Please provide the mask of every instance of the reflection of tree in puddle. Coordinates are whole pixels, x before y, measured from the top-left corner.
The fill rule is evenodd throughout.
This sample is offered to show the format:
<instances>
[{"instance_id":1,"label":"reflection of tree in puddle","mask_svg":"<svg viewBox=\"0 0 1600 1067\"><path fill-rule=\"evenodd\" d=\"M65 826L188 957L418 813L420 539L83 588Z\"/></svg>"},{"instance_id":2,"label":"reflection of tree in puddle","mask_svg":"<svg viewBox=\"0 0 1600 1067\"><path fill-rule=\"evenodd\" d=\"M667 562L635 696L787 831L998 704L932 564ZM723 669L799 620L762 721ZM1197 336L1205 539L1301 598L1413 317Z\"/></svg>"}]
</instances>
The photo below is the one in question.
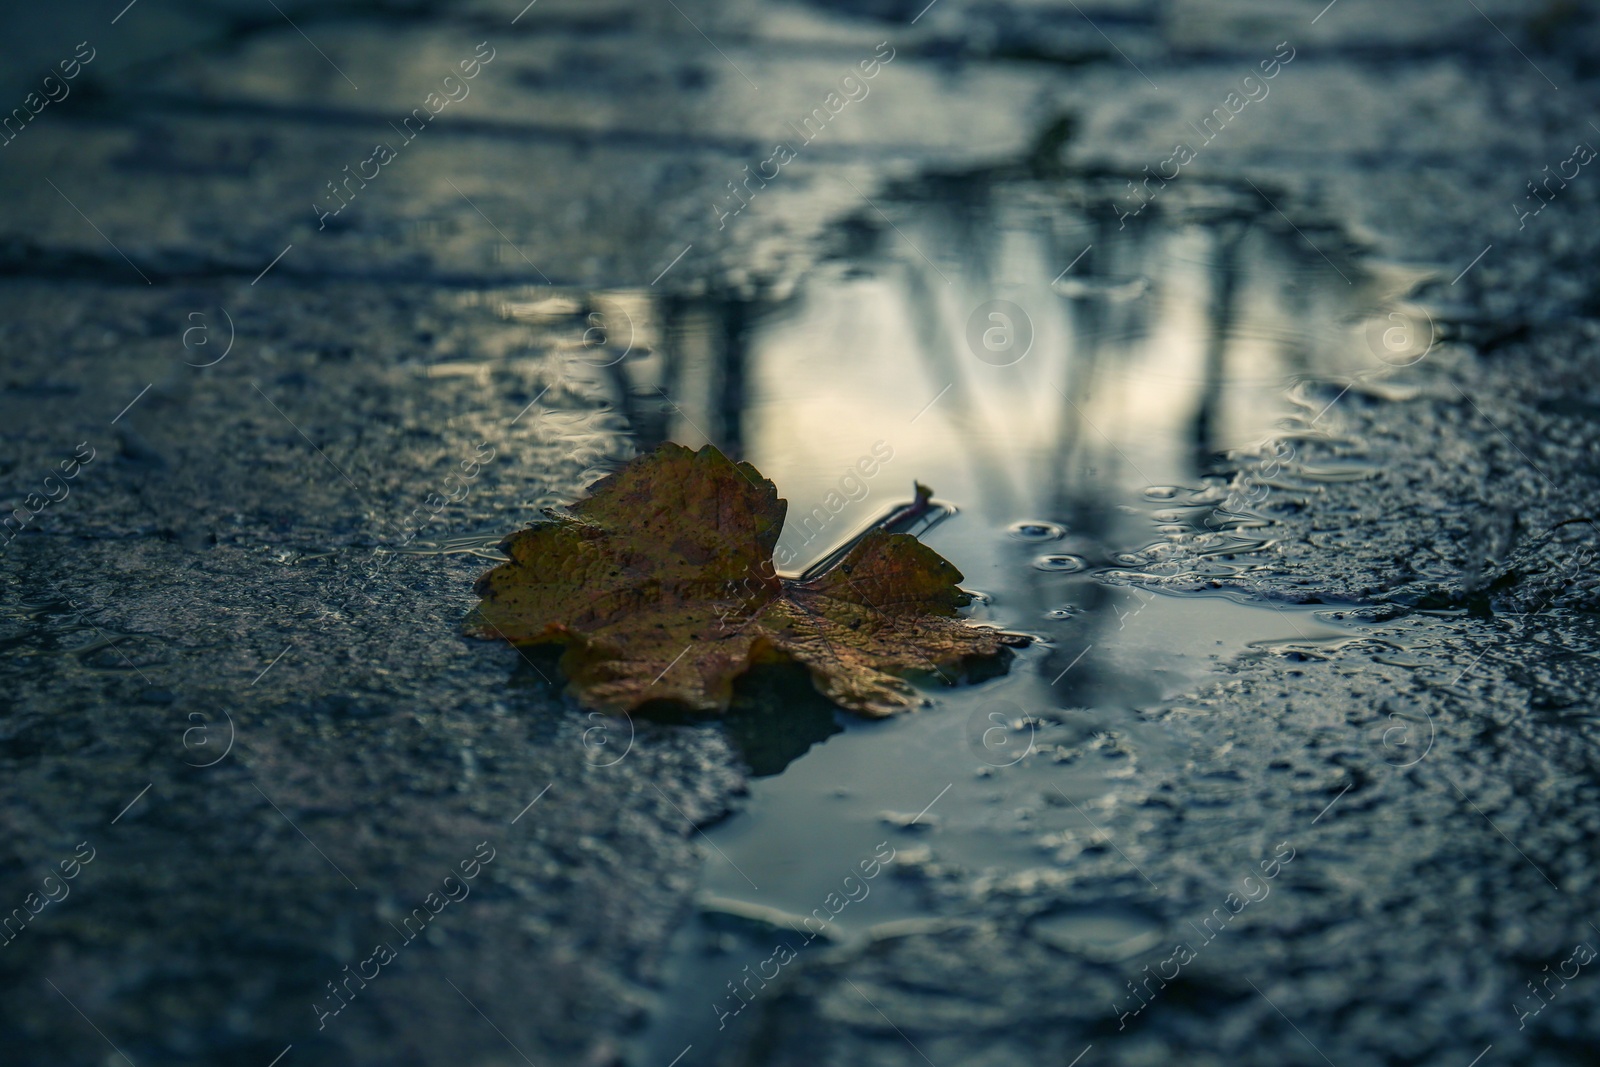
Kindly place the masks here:
<instances>
[{"instance_id":1,"label":"reflection of tree in puddle","mask_svg":"<svg viewBox=\"0 0 1600 1067\"><path fill-rule=\"evenodd\" d=\"M707 439L771 472L793 502L826 492L826 472L848 463L877 437L915 455L918 476L989 516L1089 519L1110 492L1195 481L1212 469L1218 452L1259 439L1288 408L1278 396L1294 377L1369 371L1370 356L1352 346L1347 323L1360 303L1375 299L1364 273L1328 261L1262 202L1197 185L1194 206L1120 227L1096 207L1095 190L1082 184L1003 180L985 174L924 181L839 229L851 247L779 297L761 291L661 296L630 311L635 351L600 370L644 449L666 438L692 443ZM1010 359L1008 343L1027 348Z\"/></svg>"}]
</instances>

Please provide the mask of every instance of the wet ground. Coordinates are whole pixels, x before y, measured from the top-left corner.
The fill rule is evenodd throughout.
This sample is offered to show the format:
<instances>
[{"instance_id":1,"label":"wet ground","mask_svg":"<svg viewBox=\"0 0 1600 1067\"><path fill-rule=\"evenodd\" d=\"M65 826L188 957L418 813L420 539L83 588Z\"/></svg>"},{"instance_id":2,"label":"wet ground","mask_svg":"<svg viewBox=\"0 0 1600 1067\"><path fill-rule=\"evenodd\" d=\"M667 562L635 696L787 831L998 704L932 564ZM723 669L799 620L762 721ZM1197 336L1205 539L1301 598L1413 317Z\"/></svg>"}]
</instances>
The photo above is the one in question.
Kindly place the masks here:
<instances>
[{"instance_id":1,"label":"wet ground","mask_svg":"<svg viewBox=\"0 0 1600 1067\"><path fill-rule=\"evenodd\" d=\"M0 242L3 644L0 1014L9 1063L350 1064L1587 1064L1600 1034L1596 834L1595 507L1599 362L1596 10L1581 3L963 3L187 4L15 16L0 84L33 117L2 133ZM884 724L848 720L781 674L753 678L727 724L606 720L564 698L553 658L461 639L458 627L499 537L661 439L723 446L772 476L791 505L779 563L797 572L926 482L956 512L924 535L982 595L973 617L1038 637L1000 678L928 690L925 710Z\"/></svg>"}]
</instances>

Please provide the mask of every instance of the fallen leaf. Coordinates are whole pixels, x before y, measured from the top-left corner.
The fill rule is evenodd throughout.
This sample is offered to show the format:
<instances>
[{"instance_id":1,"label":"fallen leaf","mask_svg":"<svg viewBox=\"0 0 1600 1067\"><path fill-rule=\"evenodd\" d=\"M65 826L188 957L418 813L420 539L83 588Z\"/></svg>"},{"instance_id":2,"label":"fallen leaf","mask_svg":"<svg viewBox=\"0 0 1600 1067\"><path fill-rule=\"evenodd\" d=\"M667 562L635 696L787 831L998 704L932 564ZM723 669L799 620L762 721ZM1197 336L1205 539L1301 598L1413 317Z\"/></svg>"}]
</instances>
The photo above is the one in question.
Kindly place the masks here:
<instances>
[{"instance_id":1,"label":"fallen leaf","mask_svg":"<svg viewBox=\"0 0 1600 1067\"><path fill-rule=\"evenodd\" d=\"M882 717L914 707L922 700L904 676L920 672L948 673L1008 656L1007 647L1027 643L1027 638L971 624L958 616L969 600L957 568L911 536L873 528L827 571L802 581L777 576L772 558L787 508L773 484L748 463L736 464L708 444L697 452L669 442L595 484L586 500L506 538L499 547L511 558L479 577L474 589L483 600L468 619L469 634L519 644L563 643L561 667L575 696L589 706L617 714L661 700L702 712L726 711L736 679L754 664L794 660L805 667L816 688L834 703L865 716Z\"/></svg>"}]
</instances>

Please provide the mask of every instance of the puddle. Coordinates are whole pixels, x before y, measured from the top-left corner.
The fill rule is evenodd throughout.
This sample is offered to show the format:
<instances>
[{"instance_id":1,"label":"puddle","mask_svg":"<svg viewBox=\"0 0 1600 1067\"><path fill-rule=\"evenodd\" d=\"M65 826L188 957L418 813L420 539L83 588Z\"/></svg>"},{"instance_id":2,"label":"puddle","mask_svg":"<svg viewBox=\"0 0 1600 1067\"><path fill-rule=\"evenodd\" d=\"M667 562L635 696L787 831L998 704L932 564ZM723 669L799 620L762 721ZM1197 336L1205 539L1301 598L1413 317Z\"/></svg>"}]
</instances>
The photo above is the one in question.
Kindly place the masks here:
<instances>
[{"instance_id":1,"label":"puddle","mask_svg":"<svg viewBox=\"0 0 1600 1067\"><path fill-rule=\"evenodd\" d=\"M931 918L919 877L932 869L1001 876L1103 849L1096 816L1143 773L1189 758L1139 710L1186 691L1242 656L1303 662L1361 638L1330 611L1221 596L1160 596L1128 583L1150 559L1201 576L1245 573L1273 537L1257 503L1230 510L1214 542L1178 552L1174 538L1213 516L1227 496L1228 454L1318 437L1319 382L1363 381L1393 370L1370 349L1371 327L1405 291L1394 271L1365 270L1336 246L1327 259L1254 199L1194 182L1185 201L1122 227L1108 207L1120 190L1090 181L1035 182L995 172L922 181L874 199L875 207L840 225L838 251L806 276L763 286L692 285L673 293L607 291L500 300L498 311L511 330L486 357L427 368L429 376L471 375L532 402L548 394L581 408L528 417L519 432L601 469L628 439L641 451L666 438L693 446L709 441L757 465L790 501L777 564L798 574L926 484L955 513L921 535L960 569L977 597L972 617L1037 636L1004 676L961 688L929 687L929 709L885 723L857 722L797 694L793 679L752 679L752 701L726 727L756 774L743 810L706 833L714 848L703 875L701 913L680 931L639 1049L641 1062L712 1050L755 1017L739 1008L796 954L839 950ZM1039 934L1060 950L1105 955L1149 935L1134 916L1108 912L1040 919ZM1350 457L1310 467L1292 457L1257 492L1290 494L1372 474L1351 442ZM483 551L475 534L422 550Z\"/></svg>"},{"instance_id":2,"label":"puddle","mask_svg":"<svg viewBox=\"0 0 1600 1067\"><path fill-rule=\"evenodd\" d=\"M1140 709L1185 692L1241 656L1311 658L1360 637L1333 612L1214 596L1162 596L1122 583L1129 567L1211 514L1224 497L1225 453L1315 434L1307 383L1381 372L1362 331L1396 292L1344 256L1326 259L1246 199L1197 185L1188 207L1123 228L1101 207L1116 191L980 175L910 186L848 223L840 254L806 277L774 290L653 297L611 293L502 309L509 318L564 330L574 365L590 369L589 393L634 430L640 450L666 438L695 446L708 440L757 464L790 501L778 565L795 574L926 484L958 512L923 535L979 593L973 617L1038 636L1004 676L963 688L931 688L928 710L877 724L805 710L808 725L768 744L769 727L741 720L729 729L758 772L743 810L712 829L700 914L679 932L641 1048L641 1062L669 1059L688 1044L707 1055L756 1016L741 1011L795 955L842 950L931 918L918 879L933 867L983 876L1067 863L1084 850L1103 848L1096 817L1142 772L1188 758ZM1108 905L1034 920L1034 934L1060 949L1107 960L1138 951L1160 932L1130 907ZM1270 521L1239 508L1227 518L1227 540L1182 561L1195 572L1236 573L1271 542ZM1371 475L1357 460L1313 469L1287 465L1268 493Z\"/></svg>"},{"instance_id":3,"label":"puddle","mask_svg":"<svg viewBox=\"0 0 1600 1067\"><path fill-rule=\"evenodd\" d=\"M664 1062L690 1044L706 1055L755 1017L739 1008L798 954L842 950L934 918L920 880L931 870L1001 877L1104 849L1098 817L1142 776L1191 758L1140 710L1188 691L1242 657L1278 660L1286 670L1363 638L1328 608L1288 607L1232 595L1157 595L1137 585L1143 566L1205 578L1246 574L1274 544L1266 501L1373 474L1353 441L1308 466L1294 445L1328 436L1316 416L1342 387L1381 390L1396 368L1372 348L1373 331L1414 280L1391 268L1365 268L1331 238L1317 251L1256 197L1197 183L1124 227L1110 206L1121 191L1112 180L1035 181L995 171L925 180L884 194L838 228L838 248L805 276L763 284L677 280L684 289L462 296L495 306L505 327L472 356L426 366L428 377L470 376L528 406L519 447L563 454L599 473L631 448L712 442L773 478L790 505L776 563L796 575L927 485L947 516L920 535L963 572L975 619L1037 636L1003 676L956 689L929 683L926 711L875 724L840 716L789 677L754 677L726 729L755 774L747 804L708 834L700 913L679 931L637 1058ZM1152 935L1137 918L1114 910L1038 920L1037 933L1059 949L1107 958ZM1225 512L1234 454L1270 449L1283 465ZM409 551L484 553L492 542L470 532ZM1209 521L1218 531L1199 545L1178 538Z\"/></svg>"}]
</instances>

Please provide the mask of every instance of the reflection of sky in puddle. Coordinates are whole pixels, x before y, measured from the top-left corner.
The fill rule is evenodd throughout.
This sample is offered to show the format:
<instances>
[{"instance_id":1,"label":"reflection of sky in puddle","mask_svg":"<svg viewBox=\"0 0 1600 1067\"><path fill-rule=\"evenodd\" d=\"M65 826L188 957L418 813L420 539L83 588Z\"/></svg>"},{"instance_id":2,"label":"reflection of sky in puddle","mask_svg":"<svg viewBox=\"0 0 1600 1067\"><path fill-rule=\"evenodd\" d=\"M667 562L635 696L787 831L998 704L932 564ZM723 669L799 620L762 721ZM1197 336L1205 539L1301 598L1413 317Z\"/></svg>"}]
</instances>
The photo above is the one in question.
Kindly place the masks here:
<instances>
[{"instance_id":1,"label":"reflection of sky in puddle","mask_svg":"<svg viewBox=\"0 0 1600 1067\"><path fill-rule=\"evenodd\" d=\"M1352 325L1390 294L1358 266L1327 261L1299 235L1233 209L1123 230L1090 221L1048 188L973 184L941 199L879 202L891 224L810 275L785 299L770 303L697 301L669 305L660 337L667 361L652 380L673 398L658 410L660 435L694 445L711 437L772 476L790 503L787 570L796 571L926 482L962 511L926 536L985 596L974 617L1041 636L1000 679L936 692L929 711L883 723L854 722L773 777L756 780L744 811L709 833L718 848L703 876L707 893L803 915L818 907L849 867L887 838L908 857L985 873L1064 864L1097 841L1098 814L1117 802L1117 784L1188 757L1137 709L1180 694L1255 644L1326 642L1350 637L1306 609L1157 594L1106 585L1095 573L1158 538L1178 492L1144 492L1152 486L1198 486L1218 469L1218 453L1259 443L1289 417L1309 418L1287 395L1297 380L1368 373L1377 365ZM667 1008L651 1040L661 1052L716 1038L706 1007L772 933L718 955L730 936L697 924L683 933ZM847 937L920 912L913 881L892 877L836 922ZM977 354L991 325L1032 335L1024 357L995 333L998 350ZM1044 556L1082 558L1084 568L1040 566ZM1092 915L1073 936L1094 942ZM1011 319L985 318L997 306Z\"/></svg>"},{"instance_id":2,"label":"reflection of sky in puddle","mask_svg":"<svg viewBox=\"0 0 1600 1067\"><path fill-rule=\"evenodd\" d=\"M1148 485L1194 485L1214 453L1259 441L1292 409L1283 392L1295 376L1353 374L1373 367L1346 324L1367 287L1351 285L1298 239L1237 219L1125 230L1080 220L1051 233L1055 205L997 205L982 223L917 203L881 235L883 251L826 264L780 304L742 308L738 328L717 339L698 321L678 354L711 365L682 369L664 428L677 441L730 443L777 482L791 506L784 544L796 550L795 570L923 481L969 513L960 523L998 530L1017 520L1056 520L1076 532L1120 542L1137 533L1116 506L1140 503L1136 491ZM844 477L879 442L895 456L867 485L867 501L840 505L862 491ZM798 525L823 506L839 513L824 537ZM923 249L968 248L968 259L935 265ZM1002 351L978 356L984 329L996 330ZM1022 316L1004 308L988 317L990 301L1008 301ZM738 412L722 409L732 393ZM1026 355L1013 355L1028 335Z\"/></svg>"}]
</instances>

